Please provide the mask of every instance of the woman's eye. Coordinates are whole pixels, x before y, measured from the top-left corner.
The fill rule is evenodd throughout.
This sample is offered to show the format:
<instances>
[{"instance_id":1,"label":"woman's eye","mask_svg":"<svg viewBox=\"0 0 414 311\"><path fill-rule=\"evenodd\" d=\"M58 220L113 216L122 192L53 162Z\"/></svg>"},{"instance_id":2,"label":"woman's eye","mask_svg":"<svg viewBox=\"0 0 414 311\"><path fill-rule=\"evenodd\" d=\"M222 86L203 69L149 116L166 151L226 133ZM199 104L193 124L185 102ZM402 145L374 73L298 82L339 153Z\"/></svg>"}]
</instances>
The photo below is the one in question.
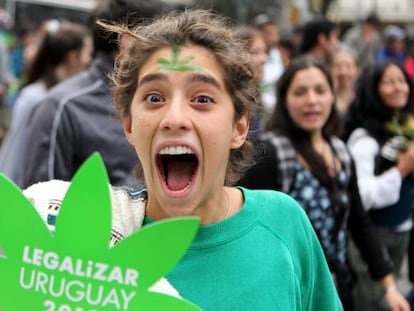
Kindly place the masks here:
<instances>
[{"instance_id":1,"label":"woman's eye","mask_svg":"<svg viewBox=\"0 0 414 311\"><path fill-rule=\"evenodd\" d=\"M403 78L399 78L401 79L398 79L398 81L400 84L404 84L408 82Z\"/></svg>"},{"instance_id":2,"label":"woman's eye","mask_svg":"<svg viewBox=\"0 0 414 311\"><path fill-rule=\"evenodd\" d=\"M155 103L162 102L164 100L163 97L158 94L147 94L149 95L145 96L144 100L149 103Z\"/></svg>"},{"instance_id":3,"label":"woman's eye","mask_svg":"<svg viewBox=\"0 0 414 311\"><path fill-rule=\"evenodd\" d=\"M387 80L383 80L381 83L385 85L391 85L392 83L392 81L388 79Z\"/></svg>"},{"instance_id":4,"label":"woman's eye","mask_svg":"<svg viewBox=\"0 0 414 311\"><path fill-rule=\"evenodd\" d=\"M200 104L209 104L214 102L213 99L207 96L199 96L195 98L194 101Z\"/></svg>"},{"instance_id":5,"label":"woman's eye","mask_svg":"<svg viewBox=\"0 0 414 311\"><path fill-rule=\"evenodd\" d=\"M299 97L299 96L303 96L306 92L306 91L302 89L297 89L299 90L295 90L293 93L293 95Z\"/></svg>"},{"instance_id":6,"label":"woman's eye","mask_svg":"<svg viewBox=\"0 0 414 311\"><path fill-rule=\"evenodd\" d=\"M318 94L323 94L327 92L328 90L328 89L323 87L320 87L316 88L317 95Z\"/></svg>"}]
</instances>

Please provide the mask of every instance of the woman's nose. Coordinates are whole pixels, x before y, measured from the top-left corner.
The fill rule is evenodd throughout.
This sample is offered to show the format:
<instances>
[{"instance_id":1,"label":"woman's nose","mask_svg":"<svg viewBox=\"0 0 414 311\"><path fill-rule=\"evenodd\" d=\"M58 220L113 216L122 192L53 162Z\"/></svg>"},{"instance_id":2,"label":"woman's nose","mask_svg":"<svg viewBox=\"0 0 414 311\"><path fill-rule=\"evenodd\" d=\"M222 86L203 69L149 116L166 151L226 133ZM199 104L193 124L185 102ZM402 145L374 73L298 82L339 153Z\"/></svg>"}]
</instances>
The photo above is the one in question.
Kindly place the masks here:
<instances>
[{"instance_id":1,"label":"woman's nose","mask_svg":"<svg viewBox=\"0 0 414 311\"><path fill-rule=\"evenodd\" d=\"M191 128L191 123L188 108L187 110L188 104L184 100L180 99L175 99L166 105L160 126L166 130L183 130Z\"/></svg>"},{"instance_id":2,"label":"woman's nose","mask_svg":"<svg viewBox=\"0 0 414 311\"><path fill-rule=\"evenodd\" d=\"M307 94L306 98L308 103L315 103L317 101L318 95L313 91L309 91Z\"/></svg>"}]
</instances>

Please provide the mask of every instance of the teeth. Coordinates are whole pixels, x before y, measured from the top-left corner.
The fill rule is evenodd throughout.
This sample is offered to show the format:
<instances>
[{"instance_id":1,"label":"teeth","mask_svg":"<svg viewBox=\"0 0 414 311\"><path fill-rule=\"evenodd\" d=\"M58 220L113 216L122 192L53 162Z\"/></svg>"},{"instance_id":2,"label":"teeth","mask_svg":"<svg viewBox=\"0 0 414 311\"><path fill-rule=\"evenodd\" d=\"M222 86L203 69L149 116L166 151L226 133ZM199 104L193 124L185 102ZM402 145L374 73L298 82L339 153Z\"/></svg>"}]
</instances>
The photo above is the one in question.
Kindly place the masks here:
<instances>
[{"instance_id":1,"label":"teeth","mask_svg":"<svg viewBox=\"0 0 414 311\"><path fill-rule=\"evenodd\" d=\"M161 150L160 150L159 154L164 155L176 155L189 154L193 154L193 151L189 148L185 146L172 146L168 147L165 147Z\"/></svg>"}]
</instances>

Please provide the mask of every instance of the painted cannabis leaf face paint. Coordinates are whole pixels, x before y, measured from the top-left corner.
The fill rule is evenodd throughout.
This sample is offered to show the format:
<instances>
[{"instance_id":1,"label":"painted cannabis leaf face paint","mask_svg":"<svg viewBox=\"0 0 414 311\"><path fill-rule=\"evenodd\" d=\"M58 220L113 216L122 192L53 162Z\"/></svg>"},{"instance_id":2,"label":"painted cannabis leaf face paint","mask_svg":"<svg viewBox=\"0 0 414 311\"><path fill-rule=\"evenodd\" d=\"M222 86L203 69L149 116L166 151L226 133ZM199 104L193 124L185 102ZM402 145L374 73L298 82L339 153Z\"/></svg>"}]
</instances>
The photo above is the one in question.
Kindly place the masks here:
<instances>
[{"instance_id":1,"label":"painted cannabis leaf face paint","mask_svg":"<svg viewBox=\"0 0 414 311\"><path fill-rule=\"evenodd\" d=\"M4 252L0 257L0 309L11 311L24 310L69 310L73 311L116 310L180 310L195 311L200 309L184 300L150 291L149 288L172 269L185 252L197 230L199 221L194 218L172 219L148 225L122 240L113 247L109 247L111 227L111 201L108 185L108 179L102 159L96 154L88 159L75 176L64 195L56 222L56 231L51 234L36 210L18 188L4 176L0 177L0 244ZM45 219L58 204L46 204L45 212L41 216ZM32 198L35 203L39 198Z\"/></svg>"},{"instance_id":2,"label":"painted cannabis leaf face paint","mask_svg":"<svg viewBox=\"0 0 414 311\"><path fill-rule=\"evenodd\" d=\"M205 72L200 66L192 65L189 64L191 60L195 58L194 56L190 55L181 60L179 59L181 51L179 47L176 46L172 48L172 57L171 61L168 60L163 58L159 58L157 62L161 65L154 70L157 71L167 70L184 71L193 71L202 73L206 73Z\"/></svg>"}]
</instances>

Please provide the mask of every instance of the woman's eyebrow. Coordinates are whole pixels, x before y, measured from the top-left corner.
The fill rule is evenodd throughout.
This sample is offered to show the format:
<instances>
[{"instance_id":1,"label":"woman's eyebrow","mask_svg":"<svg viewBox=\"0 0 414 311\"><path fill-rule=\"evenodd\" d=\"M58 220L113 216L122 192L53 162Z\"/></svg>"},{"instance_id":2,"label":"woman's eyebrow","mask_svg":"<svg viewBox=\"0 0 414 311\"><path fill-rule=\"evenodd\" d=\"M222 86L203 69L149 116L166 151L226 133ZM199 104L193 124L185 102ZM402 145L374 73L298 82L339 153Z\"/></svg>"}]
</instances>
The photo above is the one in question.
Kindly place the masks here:
<instances>
[{"instance_id":1,"label":"woman's eyebrow","mask_svg":"<svg viewBox=\"0 0 414 311\"><path fill-rule=\"evenodd\" d=\"M143 84L155 81L168 81L168 77L165 74L161 73L150 73L142 77L138 82L138 87L142 86Z\"/></svg>"},{"instance_id":2,"label":"woman's eyebrow","mask_svg":"<svg viewBox=\"0 0 414 311\"><path fill-rule=\"evenodd\" d=\"M201 73L192 73L187 79L187 83L201 82L209 84L221 90L222 88L220 84L215 78L210 75ZM163 73L157 73L150 73L142 77L138 82L138 87L140 87L145 84L150 82L157 81L169 81L169 79L167 75Z\"/></svg>"},{"instance_id":3,"label":"woman's eyebrow","mask_svg":"<svg viewBox=\"0 0 414 311\"><path fill-rule=\"evenodd\" d=\"M212 85L221 90L222 88L220 84L215 78L210 75L201 73L197 73L195 72L188 78L188 82L192 83L197 82L201 82L206 83Z\"/></svg>"}]
</instances>

